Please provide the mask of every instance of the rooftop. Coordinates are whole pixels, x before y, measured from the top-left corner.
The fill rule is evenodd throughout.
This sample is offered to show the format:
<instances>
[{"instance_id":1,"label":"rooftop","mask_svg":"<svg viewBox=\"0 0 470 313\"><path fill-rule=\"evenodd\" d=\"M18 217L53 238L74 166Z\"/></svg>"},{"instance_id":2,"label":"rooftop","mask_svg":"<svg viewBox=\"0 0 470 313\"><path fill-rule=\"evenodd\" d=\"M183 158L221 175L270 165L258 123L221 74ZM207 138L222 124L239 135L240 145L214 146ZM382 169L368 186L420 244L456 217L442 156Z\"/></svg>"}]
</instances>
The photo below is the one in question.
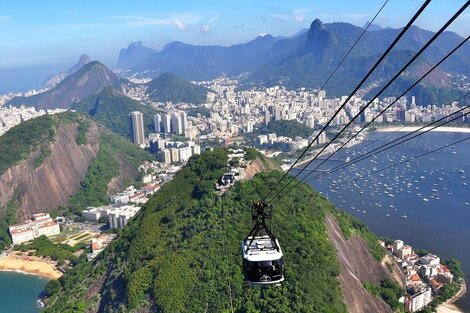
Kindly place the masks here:
<instances>
[{"instance_id":1,"label":"rooftop","mask_svg":"<svg viewBox=\"0 0 470 313\"><path fill-rule=\"evenodd\" d=\"M274 245L272 241L266 234L265 236L255 237L255 240L248 246L249 241L253 237L248 237L248 241L244 241L242 246L243 248L243 252L244 258L250 261L254 261L275 260L280 259L283 255L282 250L278 251L276 250ZM276 244L280 247L279 242Z\"/></svg>"}]
</instances>

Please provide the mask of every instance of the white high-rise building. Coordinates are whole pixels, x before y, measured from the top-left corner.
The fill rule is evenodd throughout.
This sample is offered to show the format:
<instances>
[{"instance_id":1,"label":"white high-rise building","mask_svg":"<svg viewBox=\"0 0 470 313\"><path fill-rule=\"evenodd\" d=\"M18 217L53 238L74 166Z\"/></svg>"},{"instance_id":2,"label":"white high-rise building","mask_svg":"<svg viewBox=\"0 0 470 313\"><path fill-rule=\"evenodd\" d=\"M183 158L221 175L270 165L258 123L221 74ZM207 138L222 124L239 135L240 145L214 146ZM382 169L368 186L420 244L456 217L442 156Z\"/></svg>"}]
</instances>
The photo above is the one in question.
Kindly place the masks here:
<instances>
[{"instance_id":1,"label":"white high-rise building","mask_svg":"<svg viewBox=\"0 0 470 313\"><path fill-rule=\"evenodd\" d=\"M166 134L171 133L171 117L170 113L168 113L163 116L163 132Z\"/></svg>"},{"instance_id":2,"label":"white high-rise building","mask_svg":"<svg viewBox=\"0 0 470 313\"><path fill-rule=\"evenodd\" d=\"M162 118L160 114L155 114L154 119L154 125L155 131L156 133L160 133L162 129Z\"/></svg>"},{"instance_id":3,"label":"white high-rise building","mask_svg":"<svg viewBox=\"0 0 470 313\"><path fill-rule=\"evenodd\" d=\"M180 114L180 115L182 126L183 131L185 131L188 127L189 125L188 124L187 113L183 111L179 112Z\"/></svg>"},{"instance_id":4,"label":"white high-rise building","mask_svg":"<svg viewBox=\"0 0 470 313\"><path fill-rule=\"evenodd\" d=\"M144 144L145 137L144 136L144 129L143 114L139 111L134 111L129 114L130 120L131 132L131 136L134 143L140 145Z\"/></svg>"},{"instance_id":5,"label":"white high-rise building","mask_svg":"<svg viewBox=\"0 0 470 313\"><path fill-rule=\"evenodd\" d=\"M176 134L181 134L183 133L182 122L180 116L181 115L177 113L173 113L171 117L171 124L172 132Z\"/></svg>"}]
</instances>

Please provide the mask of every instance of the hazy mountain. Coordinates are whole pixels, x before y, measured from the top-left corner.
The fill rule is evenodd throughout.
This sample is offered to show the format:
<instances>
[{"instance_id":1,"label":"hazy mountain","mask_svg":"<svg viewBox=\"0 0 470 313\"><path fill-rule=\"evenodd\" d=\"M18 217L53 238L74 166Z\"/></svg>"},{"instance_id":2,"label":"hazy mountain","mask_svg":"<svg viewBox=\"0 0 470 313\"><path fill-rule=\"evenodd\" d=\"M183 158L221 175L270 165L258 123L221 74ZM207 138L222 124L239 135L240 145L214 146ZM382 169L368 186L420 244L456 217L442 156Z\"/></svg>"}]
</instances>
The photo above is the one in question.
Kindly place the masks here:
<instances>
[{"instance_id":1,"label":"hazy mountain","mask_svg":"<svg viewBox=\"0 0 470 313\"><path fill-rule=\"evenodd\" d=\"M200 80L209 79L224 74L231 74L238 73L245 63L251 62L254 59L263 59L267 51L272 48L274 44L280 40L270 35L260 36L249 42L244 44L233 45L228 47L220 46L200 46L187 44L180 42L173 42L166 45L162 50L157 52L152 55L144 62L138 65L133 69L136 71L148 71L145 75L151 75L155 77L162 73L171 72L189 80Z\"/></svg>"},{"instance_id":2,"label":"hazy mountain","mask_svg":"<svg viewBox=\"0 0 470 313\"><path fill-rule=\"evenodd\" d=\"M64 71L49 77L43 82L43 86L47 88L51 88L58 84L59 83L65 78L69 76L77 71L82 67L87 64L91 62L91 60L89 56L85 54L82 54L79 60L75 65L68 69Z\"/></svg>"},{"instance_id":3,"label":"hazy mountain","mask_svg":"<svg viewBox=\"0 0 470 313\"><path fill-rule=\"evenodd\" d=\"M29 120L12 128L0 138L0 245L11 237L7 235L7 225L30 218L33 213L54 211L61 207L63 211L69 208L79 211L91 205L107 204L107 193L124 187L124 182L133 182L138 173L137 167L145 160L152 160L152 155L112 132L84 114L67 112L59 114L43 116Z\"/></svg>"},{"instance_id":4,"label":"hazy mountain","mask_svg":"<svg viewBox=\"0 0 470 313\"><path fill-rule=\"evenodd\" d=\"M94 94L88 96L78 103L72 105L71 109L88 114L107 127L107 128L124 137L130 138L131 132L129 122L129 113L133 111L141 111L144 116L144 122L148 129L153 129L153 117L156 112L153 108L142 103L134 100L126 96L112 87L110 86L104 88L101 92Z\"/></svg>"},{"instance_id":5,"label":"hazy mountain","mask_svg":"<svg viewBox=\"0 0 470 313\"><path fill-rule=\"evenodd\" d=\"M368 31L379 31L383 29L380 25L376 24L372 24L368 27ZM366 28L370 23L371 22L366 22L364 26L362 27L365 28Z\"/></svg>"},{"instance_id":6,"label":"hazy mountain","mask_svg":"<svg viewBox=\"0 0 470 313\"><path fill-rule=\"evenodd\" d=\"M162 73L147 84L147 95L150 100L158 102L166 102L170 101L174 103L185 102L195 103L196 104L206 102L208 89L194 84L171 73Z\"/></svg>"},{"instance_id":7,"label":"hazy mountain","mask_svg":"<svg viewBox=\"0 0 470 313\"><path fill-rule=\"evenodd\" d=\"M363 29L346 23L323 24L318 18L312 23L304 46L291 54L280 56L265 64L253 73L244 83L248 85L260 85L269 86L282 84L290 88L306 87L311 88L318 88L336 67ZM366 73L385 49L398 34L399 30L395 29L385 29L368 32L358 44L326 87L327 93L333 96L348 94ZM434 33L413 26L388 57L382 63L366 83L382 82L396 73ZM448 74L462 73L467 75L470 70L470 47L464 46L460 52L447 61L420 84L420 94L426 99L437 99L435 93L448 94L440 91L440 88L451 88L452 80ZM445 32L404 74L411 81L418 78L423 74L436 62L463 39L454 33ZM399 80L396 84L401 87L395 89L402 91L410 84L403 84L404 80Z\"/></svg>"},{"instance_id":8,"label":"hazy mountain","mask_svg":"<svg viewBox=\"0 0 470 313\"><path fill-rule=\"evenodd\" d=\"M119 87L120 80L113 72L104 65L96 60L81 67L78 71L67 77L54 87L46 92L29 97L16 97L10 100L7 104L16 106L25 105L33 106L38 109L69 108L71 105L80 101L89 95L94 94L99 92L109 85Z\"/></svg>"},{"instance_id":9,"label":"hazy mountain","mask_svg":"<svg viewBox=\"0 0 470 313\"><path fill-rule=\"evenodd\" d=\"M125 48L121 49L116 67L123 69L131 68L145 61L153 54L157 52L156 50L143 46L143 42L139 41L138 42L134 42L129 45L127 49Z\"/></svg>"},{"instance_id":10,"label":"hazy mountain","mask_svg":"<svg viewBox=\"0 0 470 313\"><path fill-rule=\"evenodd\" d=\"M287 38L267 36L259 37L247 43L228 47L214 46L196 46L178 42L167 44L162 50L155 53L142 63L131 70L152 77L164 72L172 72L190 80L200 80L211 79L224 74L235 75L245 72L251 73L250 77L243 81L244 87L255 86L270 86L282 84L290 88L306 87L311 88L318 88L336 67L364 29L347 23L336 23L324 24L316 18L307 31L302 30L298 34ZM373 25L356 46L326 88L329 95L334 96L344 95L351 91L399 33L400 29L382 28ZM397 72L431 37L434 33L413 25L397 45L393 52L379 67L367 84L382 82ZM470 75L470 46L466 45L439 67L435 72L420 85L421 91L418 93L428 99L437 99L437 93L450 94L439 90L443 88L456 88L453 84L456 74ZM464 39L452 32L444 32L439 39L426 50L415 65L408 69L404 75L409 78L416 79ZM401 85L403 91L405 87L403 79L396 83Z\"/></svg>"}]
</instances>

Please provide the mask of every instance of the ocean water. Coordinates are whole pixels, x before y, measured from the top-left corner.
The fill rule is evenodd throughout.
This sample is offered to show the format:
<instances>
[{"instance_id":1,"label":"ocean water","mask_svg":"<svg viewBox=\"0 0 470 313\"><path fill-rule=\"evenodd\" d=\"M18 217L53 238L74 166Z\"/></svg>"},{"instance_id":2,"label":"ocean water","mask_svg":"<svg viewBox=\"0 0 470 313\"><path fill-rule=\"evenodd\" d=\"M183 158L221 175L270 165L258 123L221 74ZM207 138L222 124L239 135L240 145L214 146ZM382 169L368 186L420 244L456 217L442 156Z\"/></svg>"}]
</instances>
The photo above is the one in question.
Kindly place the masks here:
<instances>
[{"instance_id":1,"label":"ocean water","mask_svg":"<svg viewBox=\"0 0 470 313\"><path fill-rule=\"evenodd\" d=\"M309 182L316 190L320 191L336 205L363 221L379 236L395 239L400 238L415 248L426 249L444 258L456 258L460 260L467 277L467 285L470 286L470 140L418 159L408 165L404 164L363 178L358 175L365 175L450 143L469 137L468 133L431 132L411 140L407 143L383 152L375 157L361 161L355 165ZM352 160L365 152L404 135L406 133L374 133L362 143L339 153L319 168L330 169L344 163L348 157ZM468 294L456 304L466 312L470 312L470 298ZM308 167L312 169L320 163L315 162ZM321 173L314 172L309 177L317 177Z\"/></svg>"},{"instance_id":2,"label":"ocean water","mask_svg":"<svg viewBox=\"0 0 470 313\"><path fill-rule=\"evenodd\" d=\"M0 313L34 313L39 312L36 302L47 283L47 280L36 276L23 274L14 272L0 272Z\"/></svg>"}]
</instances>

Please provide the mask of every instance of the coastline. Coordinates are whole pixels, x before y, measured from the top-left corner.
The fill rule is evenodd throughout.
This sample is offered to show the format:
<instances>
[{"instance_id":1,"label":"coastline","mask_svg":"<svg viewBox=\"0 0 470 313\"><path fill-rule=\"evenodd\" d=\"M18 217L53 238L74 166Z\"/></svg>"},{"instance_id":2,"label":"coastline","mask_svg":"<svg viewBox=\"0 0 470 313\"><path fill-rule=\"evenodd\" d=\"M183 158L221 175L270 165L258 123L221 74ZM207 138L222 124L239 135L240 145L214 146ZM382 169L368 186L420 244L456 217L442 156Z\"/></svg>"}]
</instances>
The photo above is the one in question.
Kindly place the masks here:
<instances>
[{"instance_id":1,"label":"coastline","mask_svg":"<svg viewBox=\"0 0 470 313\"><path fill-rule=\"evenodd\" d=\"M466 294L467 288L465 280L463 280L463 282L459 291L450 299L445 302L438 305L436 311L438 313L465 313L461 309L457 307L454 303L464 296Z\"/></svg>"},{"instance_id":2,"label":"coastline","mask_svg":"<svg viewBox=\"0 0 470 313\"><path fill-rule=\"evenodd\" d=\"M415 131L422 127L423 126L404 126L406 127L398 126L393 126L391 127L380 127L375 130L375 132L410 132ZM433 132L447 132L466 133L470 133L470 128L466 127L439 127L430 131ZM427 127L422 129L422 131L424 131L428 130L433 127Z\"/></svg>"},{"instance_id":3,"label":"coastline","mask_svg":"<svg viewBox=\"0 0 470 313\"><path fill-rule=\"evenodd\" d=\"M364 133L367 135L376 132L409 132L416 131L423 126L392 126L390 127L379 127L375 130L370 132ZM435 129L431 130L431 132L444 132L465 133L470 133L470 128L466 127L455 127L449 126L451 127L439 127ZM304 164L306 164L312 160L314 156L311 156L300 162L294 168L302 168ZM362 142L362 141L354 142L351 146L347 147L349 148ZM320 149L311 150L315 155ZM429 130L430 127L427 127L420 130L423 131ZM286 166L284 170L285 172L291 166Z\"/></svg>"},{"instance_id":4,"label":"coastline","mask_svg":"<svg viewBox=\"0 0 470 313\"><path fill-rule=\"evenodd\" d=\"M0 271L10 272L14 272L33 275L42 277L49 280L53 279L57 279L61 277L62 273L55 268L55 263L46 260L33 257L25 257L20 253L12 253L7 256L0 258Z\"/></svg>"}]
</instances>

